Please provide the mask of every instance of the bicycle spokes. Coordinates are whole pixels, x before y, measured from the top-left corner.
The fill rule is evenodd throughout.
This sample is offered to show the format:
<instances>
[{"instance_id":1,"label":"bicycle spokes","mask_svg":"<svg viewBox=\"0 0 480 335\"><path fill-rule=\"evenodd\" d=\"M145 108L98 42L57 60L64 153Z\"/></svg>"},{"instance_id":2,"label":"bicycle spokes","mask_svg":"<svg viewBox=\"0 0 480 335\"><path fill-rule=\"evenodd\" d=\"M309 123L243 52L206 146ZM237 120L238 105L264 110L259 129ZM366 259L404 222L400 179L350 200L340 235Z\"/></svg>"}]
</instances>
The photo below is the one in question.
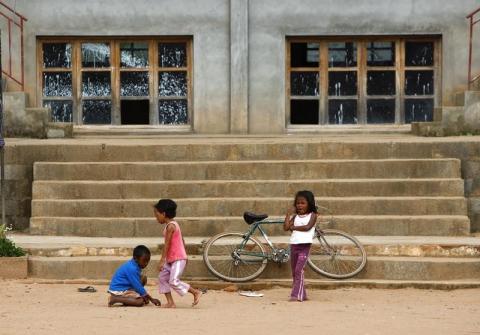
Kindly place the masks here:
<instances>
[{"instance_id":1,"label":"bicycle spokes","mask_svg":"<svg viewBox=\"0 0 480 335\"><path fill-rule=\"evenodd\" d=\"M259 275L264 269L266 265L266 256L262 245L257 241L249 237L244 236L241 234L232 233L228 234L219 234L207 243L204 253L204 260L209 270L215 275L223 279L230 281L247 281L252 279Z\"/></svg>"},{"instance_id":2,"label":"bicycle spokes","mask_svg":"<svg viewBox=\"0 0 480 335\"><path fill-rule=\"evenodd\" d=\"M341 279L350 277L358 273L364 267L366 260L366 256L363 248L356 239L342 232L325 230L319 233L312 244L310 254L309 263L314 270L328 277Z\"/></svg>"}]
</instances>

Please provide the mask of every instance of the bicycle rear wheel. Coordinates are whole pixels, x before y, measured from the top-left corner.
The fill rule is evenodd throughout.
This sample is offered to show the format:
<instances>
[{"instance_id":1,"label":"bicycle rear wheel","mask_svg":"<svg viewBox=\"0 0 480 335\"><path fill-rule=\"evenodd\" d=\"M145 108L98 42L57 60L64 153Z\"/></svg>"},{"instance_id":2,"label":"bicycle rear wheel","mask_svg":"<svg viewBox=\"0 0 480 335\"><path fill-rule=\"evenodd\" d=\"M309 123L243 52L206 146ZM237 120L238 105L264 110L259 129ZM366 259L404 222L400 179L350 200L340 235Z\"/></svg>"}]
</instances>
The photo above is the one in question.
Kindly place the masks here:
<instances>
[{"instance_id":1,"label":"bicycle rear wheel","mask_svg":"<svg viewBox=\"0 0 480 335\"><path fill-rule=\"evenodd\" d=\"M209 271L217 277L226 281L235 282L244 282L252 280L258 277L264 270L267 264L267 257L264 248L261 243L250 236L247 240L242 233L221 233L213 237L206 243L203 255L204 261Z\"/></svg>"},{"instance_id":2,"label":"bicycle rear wheel","mask_svg":"<svg viewBox=\"0 0 480 335\"><path fill-rule=\"evenodd\" d=\"M341 231L326 229L320 232L316 231L314 239L310 251L308 263L313 270L318 273L329 278L336 279L343 279L350 278L358 274L365 267L367 259L365 249L356 238Z\"/></svg>"}]
</instances>

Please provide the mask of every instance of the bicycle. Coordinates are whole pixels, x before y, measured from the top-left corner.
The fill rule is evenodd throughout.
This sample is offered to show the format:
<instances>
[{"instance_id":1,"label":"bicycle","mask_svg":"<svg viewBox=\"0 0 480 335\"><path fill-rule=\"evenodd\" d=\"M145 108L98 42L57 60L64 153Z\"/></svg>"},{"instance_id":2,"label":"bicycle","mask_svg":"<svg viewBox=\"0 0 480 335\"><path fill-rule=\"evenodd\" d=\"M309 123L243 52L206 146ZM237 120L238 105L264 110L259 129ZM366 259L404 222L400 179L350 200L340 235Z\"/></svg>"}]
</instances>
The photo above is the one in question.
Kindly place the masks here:
<instances>
[{"instance_id":1,"label":"bicycle","mask_svg":"<svg viewBox=\"0 0 480 335\"><path fill-rule=\"evenodd\" d=\"M290 257L290 248L278 248L271 242L262 225L275 224L283 224L285 220L267 220L268 215L244 212L244 220L250 227L245 233L233 232L220 233L214 236L205 244L203 258L208 270L215 276L223 280L231 282L246 282L254 279L261 275L270 260L279 264L288 262ZM309 266L317 273L332 279L344 279L353 277L362 271L366 264L367 258L365 250L361 243L354 237L340 230L328 229L320 229L321 224L331 225L335 223L333 217L327 208L319 207L330 213L328 218L316 224L314 237L308 261ZM257 229L260 232L271 251L267 252L263 244L253 236Z\"/></svg>"}]
</instances>

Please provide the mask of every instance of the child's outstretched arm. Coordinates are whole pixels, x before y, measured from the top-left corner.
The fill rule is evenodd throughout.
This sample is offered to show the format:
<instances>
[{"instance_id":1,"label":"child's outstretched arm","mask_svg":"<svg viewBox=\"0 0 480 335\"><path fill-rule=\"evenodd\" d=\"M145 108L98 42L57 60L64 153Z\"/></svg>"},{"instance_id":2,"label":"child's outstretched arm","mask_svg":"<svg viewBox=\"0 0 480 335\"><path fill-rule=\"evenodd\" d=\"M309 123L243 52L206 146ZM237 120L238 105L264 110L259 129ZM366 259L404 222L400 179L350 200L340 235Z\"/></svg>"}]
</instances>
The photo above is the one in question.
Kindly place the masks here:
<instances>
[{"instance_id":1,"label":"child's outstretched arm","mask_svg":"<svg viewBox=\"0 0 480 335\"><path fill-rule=\"evenodd\" d=\"M141 278L139 274L140 273L135 273L127 272L127 277L134 290L140 295L146 304L150 301L156 306L160 306L160 301L157 299L152 298L147 292L143 286L141 282Z\"/></svg>"},{"instance_id":2,"label":"child's outstretched arm","mask_svg":"<svg viewBox=\"0 0 480 335\"><path fill-rule=\"evenodd\" d=\"M291 230L300 231L308 231L314 227L316 223L318 215L316 214L318 213L312 213L310 220L308 224L304 226L293 226L292 224Z\"/></svg>"},{"instance_id":3,"label":"child's outstretched arm","mask_svg":"<svg viewBox=\"0 0 480 335\"><path fill-rule=\"evenodd\" d=\"M161 271L161 270L164 265L165 264L167 255L170 248L171 242L172 237L175 230L175 225L173 224L168 223L166 229L165 239L165 243L160 261L158 270Z\"/></svg>"}]
</instances>

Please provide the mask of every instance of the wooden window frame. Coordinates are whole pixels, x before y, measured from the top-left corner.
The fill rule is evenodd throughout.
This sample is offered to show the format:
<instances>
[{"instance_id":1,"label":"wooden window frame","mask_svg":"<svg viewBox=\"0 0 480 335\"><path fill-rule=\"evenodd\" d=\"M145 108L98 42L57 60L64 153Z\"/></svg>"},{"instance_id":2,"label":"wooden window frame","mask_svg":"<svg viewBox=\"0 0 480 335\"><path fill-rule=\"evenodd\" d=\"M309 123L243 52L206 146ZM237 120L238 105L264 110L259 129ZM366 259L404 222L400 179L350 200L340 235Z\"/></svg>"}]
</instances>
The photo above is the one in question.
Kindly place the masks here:
<instances>
[{"instance_id":1,"label":"wooden window frame","mask_svg":"<svg viewBox=\"0 0 480 335\"><path fill-rule=\"evenodd\" d=\"M124 127L130 125L121 125L121 113L120 108L121 100L149 100L149 124L140 126L153 126L177 131L190 131L193 127L193 38L189 36L155 37L149 36L114 36L62 37L43 37L37 37L37 106L43 106L43 100L72 100L72 118L75 125L82 125L82 108L83 100L111 100L111 122L108 126L120 125ZM72 97L51 98L43 96L43 72L72 72ZM84 72L101 72L111 71L111 97L82 97L82 76ZM70 43L72 48L72 57L71 68L67 69L61 68L43 68L43 43ZM148 55L149 63L147 67L141 68L134 68L120 67L120 44L126 42L146 42L149 48ZM167 100L170 99L187 99L187 123L180 125L169 125L159 124L159 115L158 104L159 100ZM187 73L187 95L183 97L161 97L158 92L159 78L159 72L183 71ZM149 78L149 96L135 97L121 97L120 92L120 76L122 72L144 72L148 72ZM82 67L81 52L82 43L103 43L110 44L110 67L102 67L96 68L88 67ZM187 63L186 67L171 68L158 66L158 47L160 43L186 43ZM89 124L88 126L105 126Z\"/></svg>"},{"instance_id":2,"label":"wooden window frame","mask_svg":"<svg viewBox=\"0 0 480 335\"><path fill-rule=\"evenodd\" d=\"M381 99L385 96L367 96L367 71L388 71L395 70L396 95L388 96L395 100L395 122L382 125L405 125L405 99L423 99L434 98L434 110L441 104L442 80L441 65L442 43L441 36L435 35L422 36L410 35L404 36L286 36L286 43L285 100L285 125L287 129L296 130L309 130L313 128L328 126L342 127L363 126L375 126L379 124L367 124L367 100L377 98ZM353 96L357 101L357 124L336 125L328 123L328 74L332 71L351 71L357 71L357 96ZM434 70L434 95L428 95L406 96L405 91L405 73L409 70ZM328 44L334 42L353 42L357 44L357 67L337 67L329 68L328 59ZM434 61L433 66L405 66L405 43L412 42L434 42ZM291 124L290 100L319 100L319 124ZM291 67L291 43L319 43L319 56L318 67ZM371 42L395 42L395 66L367 66L367 45ZM319 76L319 96L291 96L291 72L316 72ZM342 96L335 99L350 99L352 96Z\"/></svg>"}]
</instances>

